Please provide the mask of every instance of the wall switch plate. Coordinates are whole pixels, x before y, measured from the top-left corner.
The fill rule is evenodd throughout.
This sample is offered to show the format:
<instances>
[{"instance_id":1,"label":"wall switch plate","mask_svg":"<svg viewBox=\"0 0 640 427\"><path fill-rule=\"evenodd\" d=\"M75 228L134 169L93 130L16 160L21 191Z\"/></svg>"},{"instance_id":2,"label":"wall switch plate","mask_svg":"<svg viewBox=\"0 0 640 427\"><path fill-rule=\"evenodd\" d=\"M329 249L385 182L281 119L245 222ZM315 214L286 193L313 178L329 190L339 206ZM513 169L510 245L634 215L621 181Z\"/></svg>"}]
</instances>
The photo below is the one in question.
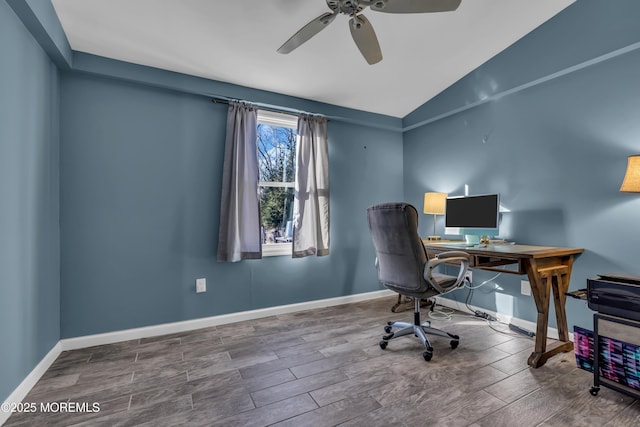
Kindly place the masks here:
<instances>
[{"instance_id":1,"label":"wall switch plate","mask_svg":"<svg viewBox=\"0 0 640 427\"><path fill-rule=\"evenodd\" d=\"M526 280L521 280L521 294L524 295L531 295L531 291L530 282Z\"/></svg>"},{"instance_id":2,"label":"wall switch plate","mask_svg":"<svg viewBox=\"0 0 640 427\"><path fill-rule=\"evenodd\" d=\"M200 279L196 279L196 293L199 293L206 292L206 278L198 278Z\"/></svg>"},{"instance_id":3,"label":"wall switch plate","mask_svg":"<svg viewBox=\"0 0 640 427\"><path fill-rule=\"evenodd\" d=\"M465 274L465 278L467 279L468 283L472 283L472 279L473 273L471 269L467 269L466 273Z\"/></svg>"}]
</instances>

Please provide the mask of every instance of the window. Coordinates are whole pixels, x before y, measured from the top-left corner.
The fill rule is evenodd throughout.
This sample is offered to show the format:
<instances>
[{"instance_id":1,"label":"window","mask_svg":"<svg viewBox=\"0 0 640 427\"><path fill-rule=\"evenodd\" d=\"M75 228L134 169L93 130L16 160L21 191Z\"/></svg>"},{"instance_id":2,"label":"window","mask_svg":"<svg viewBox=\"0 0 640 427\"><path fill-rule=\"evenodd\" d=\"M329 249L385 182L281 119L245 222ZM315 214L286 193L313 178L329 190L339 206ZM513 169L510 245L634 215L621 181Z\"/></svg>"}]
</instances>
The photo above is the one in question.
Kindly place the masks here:
<instances>
[{"instance_id":1,"label":"window","mask_svg":"<svg viewBox=\"0 0 640 427\"><path fill-rule=\"evenodd\" d=\"M257 144L259 167L259 191L263 256L284 255L290 255L292 251L292 225L295 173L297 116L262 110L258 110Z\"/></svg>"}]
</instances>

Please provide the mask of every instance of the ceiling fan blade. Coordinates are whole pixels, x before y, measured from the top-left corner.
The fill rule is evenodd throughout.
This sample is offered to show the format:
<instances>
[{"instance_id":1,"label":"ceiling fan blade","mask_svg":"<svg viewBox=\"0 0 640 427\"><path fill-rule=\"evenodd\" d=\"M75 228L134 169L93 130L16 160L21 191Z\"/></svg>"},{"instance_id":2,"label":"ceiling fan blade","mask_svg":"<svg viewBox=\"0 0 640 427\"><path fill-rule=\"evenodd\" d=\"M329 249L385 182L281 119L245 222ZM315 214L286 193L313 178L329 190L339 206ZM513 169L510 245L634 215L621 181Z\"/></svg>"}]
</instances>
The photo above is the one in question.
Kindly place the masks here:
<instances>
[{"instance_id":1,"label":"ceiling fan blade","mask_svg":"<svg viewBox=\"0 0 640 427\"><path fill-rule=\"evenodd\" d=\"M390 13L423 13L440 12L453 11L457 9L461 3L461 0L372 0L370 6L370 8L375 11Z\"/></svg>"},{"instance_id":2,"label":"ceiling fan blade","mask_svg":"<svg viewBox=\"0 0 640 427\"><path fill-rule=\"evenodd\" d=\"M349 22L350 31L354 41L367 62L371 65L376 63L382 60L382 55L379 44L374 29L366 17L362 15L356 15L351 18Z\"/></svg>"},{"instance_id":3,"label":"ceiling fan blade","mask_svg":"<svg viewBox=\"0 0 640 427\"><path fill-rule=\"evenodd\" d=\"M304 26L286 41L277 51L278 53L285 54L289 53L307 41L329 25L334 20L337 15L337 12L331 13L327 12L311 21Z\"/></svg>"}]
</instances>

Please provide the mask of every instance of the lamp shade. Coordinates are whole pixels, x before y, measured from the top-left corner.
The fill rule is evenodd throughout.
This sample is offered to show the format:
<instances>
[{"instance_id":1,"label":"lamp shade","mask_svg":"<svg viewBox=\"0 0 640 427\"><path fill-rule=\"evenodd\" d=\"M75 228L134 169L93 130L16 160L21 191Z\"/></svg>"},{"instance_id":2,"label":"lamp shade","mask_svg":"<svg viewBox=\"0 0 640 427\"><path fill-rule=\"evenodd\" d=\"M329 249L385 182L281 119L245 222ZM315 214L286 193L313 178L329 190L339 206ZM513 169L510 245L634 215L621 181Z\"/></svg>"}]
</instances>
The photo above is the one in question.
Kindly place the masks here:
<instances>
[{"instance_id":1,"label":"lamp shade","mask_svg":"<svg viewBox=\"0 0 640 427\"><path fill-rule=\"evenodd\" d=\"M432 192L428 192L424 194L424 198L423 213L428 214L441 215L445 213L445 201L448 195L447 193Z\"/></svg>"},{"instance_id":2,"label":"lamp shade","mask_svg":"<svg viewBox=\"0 0 640 427\"><path fill-rule=\"evenodd\" d=\"M633 155L628 157L628 163L626 173L623 180L620 190L622 192L640 192L640 155Z\"/></svg>"}]
</instances>

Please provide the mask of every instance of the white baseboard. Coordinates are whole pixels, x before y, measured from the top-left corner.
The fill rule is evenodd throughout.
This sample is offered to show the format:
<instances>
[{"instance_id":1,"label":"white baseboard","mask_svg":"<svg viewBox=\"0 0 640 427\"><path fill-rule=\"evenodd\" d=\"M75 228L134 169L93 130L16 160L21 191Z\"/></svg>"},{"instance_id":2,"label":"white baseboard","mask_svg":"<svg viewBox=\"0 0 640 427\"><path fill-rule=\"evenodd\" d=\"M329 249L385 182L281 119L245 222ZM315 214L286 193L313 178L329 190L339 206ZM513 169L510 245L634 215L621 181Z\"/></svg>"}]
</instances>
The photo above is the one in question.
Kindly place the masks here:
<instances>
[{"instance_id":1,"label":"white baseboard","mask_svg":"<svg viewBox=\"0 0 640 427\"><path fill-rule=\"evenodd\" d=\"M2 405L22 402L22 401L42 376L58 357L62 351L62 347L60 341L54 345L54 346L20 384L9 396ZM10 416L12 412L7 412L0 410L0 426L4 424Z\"/></svg>"},{"instance_id":2,"label":"white baseboard","mask_svg":"<svg viewBox=\"0 0 640 427\"><path fill-rule=\"evenodd\" d=\"M524 320L504 314L485 309L485 308L469 305L472 310L478 310L490 314L498 319L503 323L507 324L511 323L519 327L535 332L537 327L536 323ZM469 310L464 303L442 297L436 297L437 303L443 306L467 313L469 312ZM553 339L558 339L559 337L557 329L555 328L548 327L547 332L547 337ZM573 342L573 334L569 333L570 339Z\"/></svg>"},{"instance_id":3,"label":"white baseboard","mask_svg":"<svg viewBox=\"0 0 640 427\"><path fill-rule=\"evenodd\" d=\"M270 316L338 305L374 299L396 294L388 290L377 291L319 300L260 309L196 319L125 330L66 339L60 341L63 350L70 350L130 340L188 331L203 328L237 322L262 318Z\"/></svg>"}]
</instances>

